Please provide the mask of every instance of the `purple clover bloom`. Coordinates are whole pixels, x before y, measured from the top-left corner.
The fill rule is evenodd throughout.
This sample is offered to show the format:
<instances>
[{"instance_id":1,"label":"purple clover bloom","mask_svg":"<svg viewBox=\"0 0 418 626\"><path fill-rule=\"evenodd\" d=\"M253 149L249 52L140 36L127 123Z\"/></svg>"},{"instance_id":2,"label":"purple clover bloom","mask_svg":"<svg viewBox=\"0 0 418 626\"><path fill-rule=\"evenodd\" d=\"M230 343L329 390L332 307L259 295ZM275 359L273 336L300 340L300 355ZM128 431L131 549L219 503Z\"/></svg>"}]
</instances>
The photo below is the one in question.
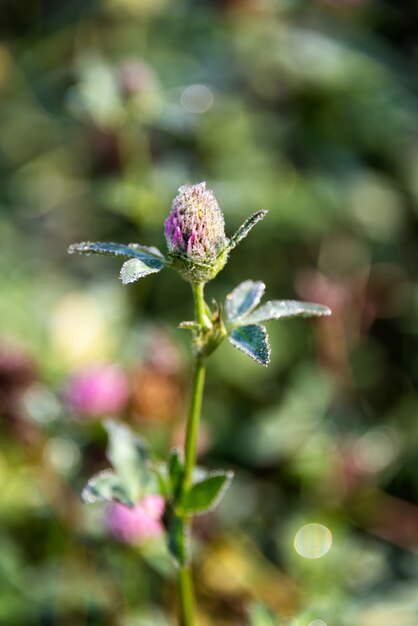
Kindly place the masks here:
<instances>
[{"instance_id":1,"label":"purple clover bloom","mask_svg":"<svg viewBox=\"0 0 418 626\"><path fill-rule=\"evenodd\" d=\"M137 543L151 538L160 536L163 532L163 525L161 519L164 512L165 503L163 497L159 495L147 495L135 507L131 508L119 503L112 503L108 508L106 512L106 526L114 537L120 541L130 543Z\"/></svg>"},{"instance_id":2,"label":"purple clover bloom","mask_svg":"<svg viewBox=\"0 0 418 626\"><path fill-rule=\"evenodd\" d=\"M225 235L223 214L212 191L207 189L205 181L194 185L186 185L179 188L179 192L172 204L172 209L165 223L165 234L169 252L176 255L187 257L192 261L209 264L215 260L222 249L226 247L228 241Z\"/></svg>"},{"instance_id":3,"label":"purple clover bloom","mask_svg":"<svg viewBox=\"0 0 418 626\"><path fill-rule=\"evenodd\" d=\"M92 417L100 417L106 414L115 414L123 410L128 400L129 388L126 376L120 367L114 364L106 365L93 365L74 374L68 383L64 393L64 398L68 406L77 414Z\"/></svg>"}]
</instances>

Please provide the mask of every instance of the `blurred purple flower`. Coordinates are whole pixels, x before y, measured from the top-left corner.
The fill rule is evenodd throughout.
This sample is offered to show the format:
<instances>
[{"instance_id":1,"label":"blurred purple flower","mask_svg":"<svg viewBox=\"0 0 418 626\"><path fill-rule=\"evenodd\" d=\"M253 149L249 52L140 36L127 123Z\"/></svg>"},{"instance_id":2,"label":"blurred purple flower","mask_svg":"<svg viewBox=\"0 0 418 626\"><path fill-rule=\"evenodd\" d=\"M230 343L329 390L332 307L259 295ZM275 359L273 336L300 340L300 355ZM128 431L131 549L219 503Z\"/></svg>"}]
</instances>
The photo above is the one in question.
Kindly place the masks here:
<instances>
[{"instance_id":1,"label":"blurred purple flower","mask_svg":"<svg viewBox=\"0 0 418 626\"><path fill-rule=\"evenodd\" d=\"M112 364L106 365L93 365L78 372L70 379L64 393L64 398L67 404L75 413L93 417L99 417L105 414L112 414L117 413L124 409L128 400L129 388L127 377L119 366Z\"/></svg>"},{"instance_id":2,"label":"blurred purple flower","mask_svg":"<svg viewBox=\"0 0 418 626\"><path fill-rule=\"evenodd\" d=\"M112 503L108 508L106 512L106 524L112 535L118 540L123 542L134 543L161 535L163 532L163 527L161 519L164 512L164 500L162 496L158 495L148 495L143 498L139 504L132 508L119 503Z\"/></svg>"}]
</instances>

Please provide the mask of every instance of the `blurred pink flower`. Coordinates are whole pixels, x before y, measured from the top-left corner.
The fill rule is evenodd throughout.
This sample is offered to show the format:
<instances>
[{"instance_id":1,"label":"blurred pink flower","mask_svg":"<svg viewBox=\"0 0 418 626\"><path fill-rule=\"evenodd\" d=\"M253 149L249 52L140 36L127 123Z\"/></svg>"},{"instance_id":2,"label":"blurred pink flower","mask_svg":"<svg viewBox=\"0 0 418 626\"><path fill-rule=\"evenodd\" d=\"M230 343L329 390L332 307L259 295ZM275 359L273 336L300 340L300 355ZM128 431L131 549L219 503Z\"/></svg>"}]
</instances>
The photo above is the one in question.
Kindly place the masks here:
<instances>
[{"instance_id":1,"label":"blurred pink flower","mask_svg":"<svg viewBox=\"0 0 418 626\"><path fill-rule=\"evenodd\" d=\"M130 508L122 504L114 503L109 506L106 512L106 524L112 535L118 540L124 542L133 543L137 542L161 535L163 531L163 526L161 520L164 510L164 500L162 496L158 495L148 495L143 498L139 504L132 508Z\"/></svg>"},{"instance_id":2,"label":"blurred pink flower","mask_svg":"<svg viewBox=\"0 0 418 626\"><path fill-rule=\"evenodd\" d=\"M112 364L106 365L94 365L77 372L69 381L64 393L64 398L69 407L76 413L93 417L99 417L105 414L111 414L120 412L125 406L128 400L129 388L127 377L119 366Z\"/></svg>"}]
</instances>

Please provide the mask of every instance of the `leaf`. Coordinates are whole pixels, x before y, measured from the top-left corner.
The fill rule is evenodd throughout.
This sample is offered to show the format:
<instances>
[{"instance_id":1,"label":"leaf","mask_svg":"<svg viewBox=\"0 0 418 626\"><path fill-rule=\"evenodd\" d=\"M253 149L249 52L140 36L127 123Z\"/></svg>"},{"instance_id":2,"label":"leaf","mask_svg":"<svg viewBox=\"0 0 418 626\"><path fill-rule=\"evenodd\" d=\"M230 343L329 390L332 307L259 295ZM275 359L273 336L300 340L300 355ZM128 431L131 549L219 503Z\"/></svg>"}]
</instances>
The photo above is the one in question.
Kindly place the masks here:
<instances>
[{"instance_id":1,"label":"leaf","mask_svg":"<svg viewBox=\"0 0 418 626\"><path fill-rule=\"evenodd\" d=\"M260 281L247 280L238 285L232 292L227 295L225 302L225 309L228 321L233 322L238 320L254 309L259 303L265 291L265 284Z\"/></svg>"},{"instance_id":2,"label":"leaf","mask_svg":"<svg viewBox=\"0 0 418 626\"><path fill-rule=\"evenodd\" d=\"M267 210L260 210L251 215L238 229L229 242L228 249L231 250L237 246L239 242L248 235L250 231L259 221L263 219L268 212Z\"/></svg>"},{"instance_id":3,"label":"leaf","mask_svg":"<svg viewBox=\"0 0 418 626\"><path fill-rule=\"evenodd\" d=\"M149 450L146 442L133 434L128 427L108 419L105 423L105 427L108 433L109 441L107 455L121 483L126 490L130 499L135 503L145 494L147 486L153 478L150 472L148 463L149 459Z\"/></svg>"},{"instance_id":4,"label":"leaf","mask_svg":"<svg viewBox=\"0 0 418 626\"><path fill-rule=\"evenodd\" d=\"M270 360L270 347L268 341L268 336L265 327L260 325L245 325L247 326L242 326L232 332L229 338L230 343L235 347L243 352L262 365L267 366Z\"/></svg>"},{"instance_id":5,"label":"leaf","mask_svg":"<svg viewBox=\"0 0 418 626\"><path fill-rule=\"evenodd\" d=\"M170 451L169 468L169 474L171 485L171 489L174 499L176 501L180 491L183 474L184 467L180 452L180 449L176 448Z\"/></svg>"},{"instance_id":6,"label":"leaf","mask_svg":"<svg viewBox=\"0 0 418 626\"><path fill-rule=\"evenodd\" d=\"M174 509L171 506L166 509L166 521L168 545L169 550L178 565L184 565L188 559L190 551L190 532L187 528L184 520L175 513Z\"/></svg>"},{"instance_id":7,"label":"leaf","mask_svg":"<svg viewBox=\"0 0 418 626\"><path fill-rule=\"evenodd\" d=\"M189 514L197 514L206 512L215 508L219 503L227 489L233 477L233 472L220 470L206 475L206 478L198 482L194 483L185 497L183 504L184 511Z\"/></svg>"},{"instance_id":8,"label":"leaf","mask_svg":"<svg viewBox=\"0 0 418 626\"><path fill-rule=\"evenodd\" d=\"M117 475L111 470L104 470L91 478L83 489L81 496L84 501L88 503L94 503L100 501L108 501L119 502L131 507L135 504L130 498L120 481Z\"/></svg>"},{"instance_id":9,"label":"leaf","mask_svg":"<svg viewBox=\"0 0 418 626\"><path fill-rule=\"evenodd\" d=\"M154 246L144 246L140 244L135 243L127 244L129 248L141 253L143 253L149 256L154 256L164 263L168 262L164 256L159 249Z\"/></svg>"},{"instance_id":10,"label":"leaf","mask_svg":"<svg viewBox=\"0 0 418 626\"><path fill-rule=\"evenodd\" d=\"M135 258L127 260L123 265L120 272L120 279L124 285L134 282L143 277L153 273L159 272L165 265L158 259L151 257L144 258L142 259Z\"/></svg>"},{"instance_id":11,"label":"leaf","mask_svg":"<svg viewBox=\"0 0 418 626\"><path fill-rule=\"evenodd\" d=\"M331 311L328 307L321 305L312 303L308 303L290 300L274 300L266 303L244 318L245 323L254 324L271 320L301 317L305 317L326 316L331 315Z\"/></svg>"},{"instance_id":12,"label":"leaf","mask_svg":"<svg viewBox=\"0 0 418 626\"><path fill-rule=\"evenodd\" d=\"M159 250L155 247L151 247L143 246L139 244L133 243L127 245L118 243L108 242L81 242L70 245L67 253L72 254L76 253L89 255L94 254L116 256L131 258L136 258L143 259L144 256L157 258L163 263L165 262L165 258Z\"/></svg>"}]
</instances>

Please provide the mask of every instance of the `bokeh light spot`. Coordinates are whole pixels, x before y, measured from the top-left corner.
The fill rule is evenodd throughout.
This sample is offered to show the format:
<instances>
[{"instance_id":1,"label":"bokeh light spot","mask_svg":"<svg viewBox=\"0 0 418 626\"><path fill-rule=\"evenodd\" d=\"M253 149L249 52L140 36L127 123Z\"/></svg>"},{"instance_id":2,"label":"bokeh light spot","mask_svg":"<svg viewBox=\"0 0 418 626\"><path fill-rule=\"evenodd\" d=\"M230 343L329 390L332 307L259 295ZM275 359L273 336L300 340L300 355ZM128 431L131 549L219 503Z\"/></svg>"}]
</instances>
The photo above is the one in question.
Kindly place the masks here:
<instances>
[{"instance_id":1,"label":"bokeh light spot","mask_svg":"<svg viewBox=\"0 0 418 626\"><path fill-rule=\"evenodd\" d=\"M213 103L214 99L213 93L206 85L198 84L188 86L184 89L181 95L181 103L184 109L192 113L200 114L209 110Z\"/></svg>"},{"instance_id":2,"label":"bokeh light spot","mask_svg":"<svg viewBox=\"0 0 418 626\"><path fill-rule=\"evenodd\" d=\"M332 545L332 533L327 527L317 523L310 523L300 528L295 536L294 543L294 547L297 553L301 556L308 559L317 559L326 555L329 551Z\"/></svg>"},{"instance_id":3,"label":"bokeh light spot","mask_svg":"<svg viewBox=\"0 0 418 626\"><path fill-rule=\"evenodd\" d=\"M317 619L310 622L311 623L307 626L327 626L325 622L324 621L320 619Z\"/></svg>"},{"instance_id":4,"label":"bokeh light spot","mask_svg":"<svg viewBox=\"0 0 418 626\"><path fill-rule=\"evenodd\" d=\"M57 437L49 440L44 449L44 457L45 461L49 466L58 471L64 473L70 472L78 463L80 459L80 453L76 445L68 439Z\"/></svg>"},{"instance_id":5,"label":"bokeh light spot","mask_svg":"<svg viewBox=\"0 0 418 626\"><path fill-rule=\"evenodd\" d=\"M372 473L379 472L389 465L394 458L396 453L394 442L388 434L380 430L370 430L358 439L355 445L353 453L355 464L363 471Z\"/></svg>"}]
</instances>

